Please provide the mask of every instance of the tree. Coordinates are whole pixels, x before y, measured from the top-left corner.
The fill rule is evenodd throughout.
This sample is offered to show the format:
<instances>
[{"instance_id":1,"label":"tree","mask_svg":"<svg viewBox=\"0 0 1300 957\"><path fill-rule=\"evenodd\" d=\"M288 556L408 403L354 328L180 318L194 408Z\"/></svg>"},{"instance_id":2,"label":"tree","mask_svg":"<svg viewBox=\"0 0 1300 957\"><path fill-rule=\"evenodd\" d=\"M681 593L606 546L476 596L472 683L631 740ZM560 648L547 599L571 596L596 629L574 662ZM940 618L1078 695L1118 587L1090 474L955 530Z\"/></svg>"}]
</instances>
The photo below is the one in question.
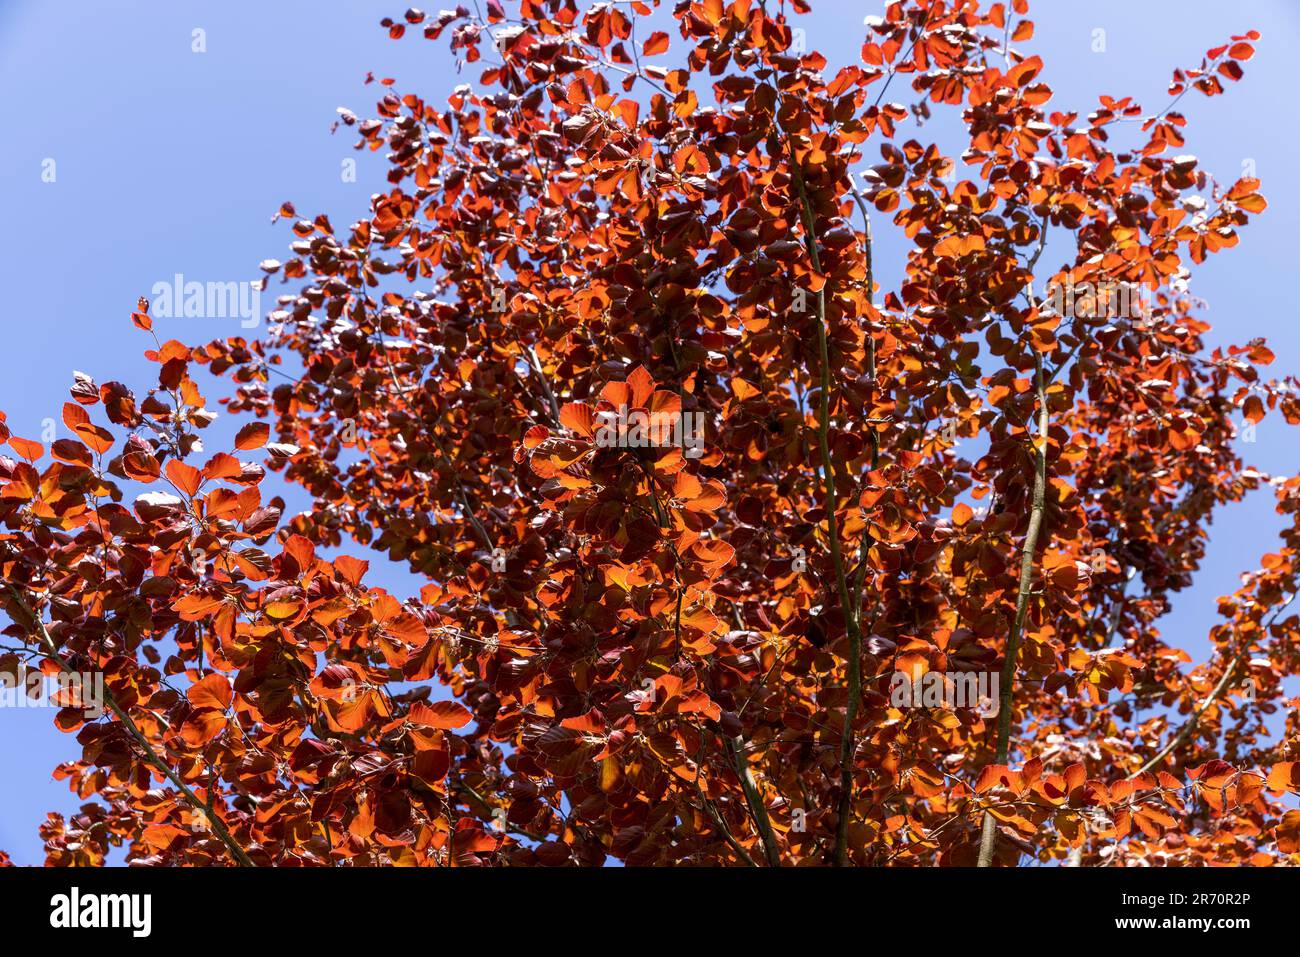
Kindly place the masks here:
<instances>
[{"instance_id":1,"label":"tree","mask_svg":"<svg viewBox=\"0 0 1300 957\"><path fill-rule=\"evenodd\" d=\"M1220 95L1253 54L1253 31L1175 73L1163 110L1105 97L1091 114L1051 111L1025 3L895 1L869 23L860 63L833 74L793 33L807 0L686 0L671 10L678 39L649 29L650 3L487 2L484 9L382 21L395 40L414 27L482 69L480 93L458 86L443 109L385 79L374 119L341 114L361 151L387 151L387 186L346 231L284 204L293 258L262 263L283 285L265 338L154 343L159 382L144 395L78 375L63 417L79 438L42 446L2 431L20 460L0 458L0 555L11 669L30 658L50 672L105 674L108 713L98 721L69 706L56 719L83 748L57 771L89 804L42 827L50 863L99 864L112 844L148 864L477 864L1012 865L1024 856L1073 863L1284 863L1300 852L1295 716L1279 682L1296 667L1300 479L1270 479L1243 463L1232 440L1271 411L1300 421L1294 380L1263 380L1264 343L1207 351L1189 272L1266 206L1252 178L1223 187L1184 154L1185 94ZM1196 665L1156 625L1200 563L1213 511L1265 484L1291 525L1219 611L1210 658ZM252 416L229 453L199 453L198 435L215 418L195 378L205 371L230 382L225 411ZM902 130L946 106L969 140L958 161ZM417 597L366 585L369 562L343 550L383 554L428 579ZM876 282L871 234L893 225L910 244L899 289ZM267 472L311 493L311 510L287 518ZM1265 721L1290 712L1280 744ZM911 109L884 98L912 85ZM153 334L145 301L134 324Z\"/></svg>"}]
</instances>

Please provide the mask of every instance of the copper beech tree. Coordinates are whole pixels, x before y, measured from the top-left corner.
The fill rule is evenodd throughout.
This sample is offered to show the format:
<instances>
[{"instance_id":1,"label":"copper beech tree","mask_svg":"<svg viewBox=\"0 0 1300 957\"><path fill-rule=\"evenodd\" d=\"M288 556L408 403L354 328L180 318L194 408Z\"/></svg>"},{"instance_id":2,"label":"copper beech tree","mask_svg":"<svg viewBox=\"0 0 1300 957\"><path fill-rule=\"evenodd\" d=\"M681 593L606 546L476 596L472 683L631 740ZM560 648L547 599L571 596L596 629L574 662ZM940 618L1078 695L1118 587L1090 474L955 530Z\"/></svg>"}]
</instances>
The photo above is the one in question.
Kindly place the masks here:
<instances>
[{"instance_id":1,"label":"copper beech tree","mask_svg":"<svg viewBox=\"0 0 1300 957\"><path fill-rule=\"evenodd\" d=\"M6 665L104 674L108 702L97 720L69 705L54 719L82 748L56 771L87 804L40 827L50 865L100 864L115 846L139 864L346 865L996 865L1285 864L1300 860L1299 726L1280 679L1297 671L1300 479L1264 476L1238 456L1237 434L1269 415L1300 422L1295 382L1262 375L1273 356L1261 340L1211 352L1188 285L1192 270L1266 207L1254 179L1218 183L1184 151L1185 106L1240 79L1258 34L1237 35L1180 70L1156 112L1107 95L1087 114L1053 102L1024 1L906 0L868 19L859 62L833 72L796 31L807 0L595 3L491 0L431 17L415 9L382 25L394 39L444 41L480 81L433 102L383 79L374 119L342 111L342 131L388 164L365 218L343 229L286 205L292 258L261 264L278 298L264 337L192 345L152 338L159 380L141 391L77 374L63 418L73 435L47 449L0 426L0 558ZM1200 565L1214 512L1265 485L1287 522L1220 607L1199 657L1167 641L1158 621ZM952 687L966 674L997 678L992 702L898 702L896 676L935 674ZM878 281L872 237L894 228L907 249L897 289ZM219 386L225 413L248 417L228 452L202 448ZM394 594L367 581L381 556L423 577L419 594ZM956 157L916 137L943 112L966 141ZM298 485L312 504L290 515L275 483ZM156 336L144 302L134 324ZM1115 310L1121 286L1139 306Z\"/></svg>"}]
</instances>

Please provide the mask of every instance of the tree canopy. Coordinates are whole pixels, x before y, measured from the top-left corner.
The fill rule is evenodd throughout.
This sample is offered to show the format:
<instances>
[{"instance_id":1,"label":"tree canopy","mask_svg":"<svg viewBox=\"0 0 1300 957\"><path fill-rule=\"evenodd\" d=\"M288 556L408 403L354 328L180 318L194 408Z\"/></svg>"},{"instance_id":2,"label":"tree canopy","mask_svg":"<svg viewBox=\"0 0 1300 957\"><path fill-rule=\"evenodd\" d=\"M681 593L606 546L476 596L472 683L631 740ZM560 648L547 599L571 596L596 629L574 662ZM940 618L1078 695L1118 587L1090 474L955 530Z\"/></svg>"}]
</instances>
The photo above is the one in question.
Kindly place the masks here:
<instances>
[{"instance_id":1,"label":"tree canopy","mask_svg":"<svg viewBox=\"0 0 1300 957\"><path fill-rule=\"evenodd\" d=\"M860 61L832 73L798 28L808 0L577 3L573 0L490 1L431 17L415 9L382 25L395 40L444 42L479 80L429 100L384 78L372 119L342 111L340 130L387 166L364 218L343 228L285 202L290 257L261 263L276 301L265 336L190 344L160 340L143 299L134 315L159 377L138 389L77 374L63 418L73 435L46 448L0 425L0 603L9 618L2 666L104 674L107 713L57 712L82 752L56 771L87 804L41 826L49 864L98 864L118 845L133 863L164 865L924 865L1285 863L1300 851L1295 712L1280 681L1297 670L1300 479L1265 476L1237 453L1236 436L1270 414L1300 422L1294 380L1264 377L1273 355L1262 341L1211 350L1188 281L1266 205L1253 178L1220 184L1184 148L1185 106L1240 79L1257 33L1233 37L1174 74L1157 110L1104 96L1090 113L1053 103L1024 0L897 0L867 22ZM1287 523L1207 629L1211 654L1196 662L1158 624L1201 563L1214 511L1267 487ZM872 238L892 229L908 243L897 289L878 279ZM419 594L400 596L366 582L380 559L424 577ZM249 418L227 452L202 448L214 409ZM932 112L958 124L966 143L957 157L922 139ZM312 506L290 516L274 484L300 486ZM950 697L977 676L988 691L975 702Z\"/></svg>"}]
</instances>

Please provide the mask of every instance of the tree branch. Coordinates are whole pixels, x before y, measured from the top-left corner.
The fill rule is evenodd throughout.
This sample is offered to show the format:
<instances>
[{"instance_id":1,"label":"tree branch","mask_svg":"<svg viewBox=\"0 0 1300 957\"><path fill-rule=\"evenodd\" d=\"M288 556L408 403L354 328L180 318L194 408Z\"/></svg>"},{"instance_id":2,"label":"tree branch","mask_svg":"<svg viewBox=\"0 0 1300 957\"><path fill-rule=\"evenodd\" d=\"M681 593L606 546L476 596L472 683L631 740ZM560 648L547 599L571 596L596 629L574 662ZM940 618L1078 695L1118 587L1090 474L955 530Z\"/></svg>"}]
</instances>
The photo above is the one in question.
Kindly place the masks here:
<instances>
[{"instance_id":1,"label":"tree branch","mask_svg":"<svg viewBox=\"0 0 1300 957\"><path fill-rule=\"evenodd\" d=\"M838 813L834 860L836 866L848 866L847 844L853 794L853 756L856 749L852 730L861 697L861 638L854 604L850 597L843 558L837 517L838 504L828 438L829 419L830 366L825 299L826 285L817 292L816 306L817 314L816 338L820 368L820 391L817 436L826 504L827 522L835 584L846 625L849 648L846 710L842 729L839 761L841 790ZM793 140L787 128L785 132L789 163L798 195L806 247L813 269L821 274L821 264L814 231L814 220L802 169L795 154Z\"/></svg>"},{"instance_id":2,"label":"tree branch","mask_svg":"<svg viewBox=\"0 0 1300 957\"><path fill-rule=\"evenodd\" d=\"M111 691L105 686L104 690L105 702L114 713L144 753L145 759L161 773L179 790L193 810L203 816L225 846L233 859L239 866L252 867L256 866L219 818L209 813L207 807L160 756L127 713L117 702ZM34 610L15 586L8 584L8 590L23 612L32 620L50 659L57 663L61 670L69 674L77 673L59 652L42 619Z\"/></svg>"},{"instance_id":3,"label":"tree branch","mask_svg":"<svg viewBox=\"0 0 1300 957\"><path fill-rule=\"evenodd\" d=\"M1137 771L1129 776L1130 780L1139 776L1157 765L1189 738L1199 724L1200 718L1211 705L1216 702L1232 683L1250 652L1250 646L1247 642L1229 664L1220 680L1172 740ZM1262 630L1267 631L1280 614L1294 602L1299 595L1294 594L1288 600L1274 610Z\"/></svg>"},{"instance_id":4,"label":"tree branch","mask_svg":"<svg viewBox=\"0 0 1300 957\"><path fill-rule=\"evenodd\" d=\"M1006 764L1009 751L1016 659L1021 642L1032 582L1034 558L1044 513L1048 435L1050 422L1042 360L1041 356L1035 353L1036 380L1039 412L1036 458L1031 513L1022 552L1020 576L1014 621L1008 637L1000 682L995 764ZM991 866L997 838L997 822L991 812L986 811L983 818L977 865L981 868Z\"/></svg>"},{"instance_id":5,"label":"tree branch","mask_svg":"<svg viewBox=\"0 0 1300 957\"><path fill-rule=\"evenodd\" d=\"M781 865L779 850L765 805L751 775L747 760L737 746L738 738L723 737L724 745L738 775L745 798L756 827L761 837L769 866L777 867Z\"/></svg>"}]
</instances>

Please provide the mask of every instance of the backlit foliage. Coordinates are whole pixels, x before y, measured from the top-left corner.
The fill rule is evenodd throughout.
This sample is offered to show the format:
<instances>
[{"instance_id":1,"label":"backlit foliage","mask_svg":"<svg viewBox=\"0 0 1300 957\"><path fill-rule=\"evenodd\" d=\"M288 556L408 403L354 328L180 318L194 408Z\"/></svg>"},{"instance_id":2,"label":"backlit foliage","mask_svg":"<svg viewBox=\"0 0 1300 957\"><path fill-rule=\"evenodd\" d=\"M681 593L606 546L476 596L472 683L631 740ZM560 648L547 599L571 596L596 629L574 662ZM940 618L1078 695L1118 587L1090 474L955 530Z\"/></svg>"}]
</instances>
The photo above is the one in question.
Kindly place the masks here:
<instances>
[{"instance_id":1,"label":"backlit foliage","mask_svg":"<svg viewBox=\"0 0 1300 957\"><path fill-rule=\"evenodd\" d=\"M1245 464L1233 445L1243 423L1300 419L1294 384L1261 375L1273 356L1261 341L1210 351L1186 281L1266 205L1253 179L1220 184L1183 152L1187 105L1240 79L1256 34L1235 37L1174 77L1157 112L1108 96L1086 114L1052 100L1024 1L904 0L868 22L859 62L836 71L794 41L806 0L580 3L573 0L491 1L435 16L413 10L382 25L395 40L449 47L479 81L430 100L384 79L373 119L343 111L340 132L387 163L366 217L344 228L285 204L292 258L262 263L278 299L264 339L152 343L159 382L143 391L77 374L63 418L73 435L47 449L0 426L0 556L9 668L28 656L54 669L103 670L114 703L101 721L58 712L82 753L57 769L87 805L41 826L50 865L99 864L118 845L137 863L296 865L963 865L1047 861L1087 865L1289 863L1300 851L1296 715L1279 682L1297 669L1300 479L1269 478ZM1200 662L1157 624L1203 559L1211 515L1257 488L1274 495L1288 528L1221 604ZM1001 711L896 707L889 692L895 672L1000 672ZM1140 284L1146 311L1118 319L1095 307L1058 314L1038 291L1046 284ZM703 448L599 440L623 410L670 430L698 416ZM198 435L214 418L209 372L222 378L224 411L249 417L232 450L198 451ZM908 245L897 289L880 283L871 235L895 229ZM366 582L381 556L428 579L417 595L395 595ZM964 131L959 156L920 139L932 114ZM287 515L276 480L305 489L311 509ZM154 335L145 303L134 323Z\"/></svg>"}]
</instances>

